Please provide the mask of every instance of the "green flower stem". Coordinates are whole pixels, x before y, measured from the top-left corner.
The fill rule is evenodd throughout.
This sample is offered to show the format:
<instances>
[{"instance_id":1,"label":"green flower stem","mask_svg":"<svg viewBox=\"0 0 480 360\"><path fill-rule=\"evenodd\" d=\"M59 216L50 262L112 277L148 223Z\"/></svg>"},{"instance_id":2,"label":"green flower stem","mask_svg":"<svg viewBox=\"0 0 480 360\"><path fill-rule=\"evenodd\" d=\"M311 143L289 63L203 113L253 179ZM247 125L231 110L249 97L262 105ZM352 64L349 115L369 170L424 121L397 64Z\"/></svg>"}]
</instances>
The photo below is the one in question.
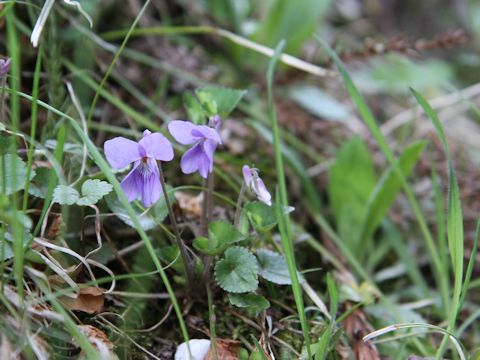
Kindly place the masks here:
<instances>
[{"instance_id":1,"label":"green flower stem","mask_svg":"<svg viewBox=\"0 0 480 360\"><path fill-rule=\"evenodd\" d=\"M245 182L242 182L242 183L238 198L236 205L236 209L234 219L234 226L237 227L238 227L239 224L242 207L241 206L243 202L244 198L245 190Z\"/></svg>"}]
</instances>

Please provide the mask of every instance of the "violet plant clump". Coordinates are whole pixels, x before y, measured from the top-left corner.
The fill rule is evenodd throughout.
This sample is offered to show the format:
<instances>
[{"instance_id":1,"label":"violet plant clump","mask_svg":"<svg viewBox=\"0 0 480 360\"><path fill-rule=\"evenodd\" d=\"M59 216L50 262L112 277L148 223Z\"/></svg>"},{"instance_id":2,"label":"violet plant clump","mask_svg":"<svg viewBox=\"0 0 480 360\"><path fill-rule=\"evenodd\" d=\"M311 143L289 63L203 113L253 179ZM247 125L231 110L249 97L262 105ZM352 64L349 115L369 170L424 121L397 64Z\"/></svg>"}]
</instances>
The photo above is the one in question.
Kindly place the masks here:
<instances>
[{"instance_id":1,"label":"violet plant clump","mask_svg":"<svg viewBox=\"0 0 480 360\"><path fill-rule=\"evenodd\" d=\"M218 145L223 143L217 130L219 126L218 122L214 125L216 129L205 125L196 125L188 121L174 120L168 124L169 131L176 141L184 145L193 145L190 149L185 152L181 159L180 167L183 173L190 174L198 171L201 177L206 179L213 170L214 156L215 151Z\"/></svg>"},{"instance_id":2,"label":"violet plant clump","mask_svg":"<svg viewBox=\"0 0 480 360\"><path fill-rule=\"evenodd\" d=\"M117 137L105 142L104 147L104 151L107 159L111 166L116 169L122 169L133 162L133 167L120 184L128 200L132 201L141 197L143 206L148 207L155 203L161 196L162 192L160 180L160 173L157 161L170 161L174 158L173 148L171 144L165 136L160 133L152 133L148 130L145 130L142 138L138 143L123 137Z\"/></svg>"},{"instance_id":3,"label":"violet plant clump","mask_svg":"<svg viewBox=\"0 0 480 360\"><path fill-rule=\"evenodd\" d=\"M243 175L245 183L250 190L256 195L258 200L264 203L269 206L272 206L271 195L265 185L263 181L258 174L258 169L254 168L244 165L242 168Z\"/></svg>"}]
</instances>

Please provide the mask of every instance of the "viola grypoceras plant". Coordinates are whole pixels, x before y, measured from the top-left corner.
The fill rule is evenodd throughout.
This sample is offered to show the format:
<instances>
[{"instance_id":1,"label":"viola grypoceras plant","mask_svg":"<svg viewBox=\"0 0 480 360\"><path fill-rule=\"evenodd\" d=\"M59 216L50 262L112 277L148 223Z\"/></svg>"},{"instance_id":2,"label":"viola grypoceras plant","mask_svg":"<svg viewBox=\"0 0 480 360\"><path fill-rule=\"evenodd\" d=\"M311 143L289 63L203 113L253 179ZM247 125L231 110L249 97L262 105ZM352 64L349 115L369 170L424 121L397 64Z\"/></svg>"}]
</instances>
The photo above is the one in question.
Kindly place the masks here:
<instances>
[{"instance_id":1,"label":"viola grypoceras plant","mask_svg":"<svg viewBox=\"0 0 480 360\"><path fill-rule=\"evenodd\" d=\"M143 206L148 207L153 204L160 198L162 193L159 169L157 161L171 161L174 156L173 147L166 137L160 133L152 133L148 130L145 130L142 138L138 143L123 137L119 137L106 141L104 145L104 151L107 159L111 166L116 169L121 169L132 163L134 164L132 169L122 181L121 186L129 202L141 197Z\"/></svg>"},{"instance_id":2,"label":"viola grypoceras plant","mask_svg":"<svg viewBox=\"0 0 480 360\"><path fill-rule=\"evenodd\" d=\"M178 120L172 121L168 124L169 131L176 141L184 145L190 145L194 144L190 149L185 152L181 159L180 165L183 173L190 174L198 171L201 176L206 179L213 170L214 157L214 153L218 145L222 143L218 130L220 123L219 117L215 117L211 122L214 127L203 125L196 125L190 122Z\"/></svg>"},{"instance_id":3,"label":"viola grypoceras plant","mask_svg":"<svg viewBox=\"0 0 480 360\"><path fill-rule=\"evenodd\" d=\"M269 206L272 206L271 195L265 185L263 181L259 176L257 168L251 168L245 164L242 168L243 175L246 186L256 195L258 200L264 203Z\"/></svg>"}]
</instances>

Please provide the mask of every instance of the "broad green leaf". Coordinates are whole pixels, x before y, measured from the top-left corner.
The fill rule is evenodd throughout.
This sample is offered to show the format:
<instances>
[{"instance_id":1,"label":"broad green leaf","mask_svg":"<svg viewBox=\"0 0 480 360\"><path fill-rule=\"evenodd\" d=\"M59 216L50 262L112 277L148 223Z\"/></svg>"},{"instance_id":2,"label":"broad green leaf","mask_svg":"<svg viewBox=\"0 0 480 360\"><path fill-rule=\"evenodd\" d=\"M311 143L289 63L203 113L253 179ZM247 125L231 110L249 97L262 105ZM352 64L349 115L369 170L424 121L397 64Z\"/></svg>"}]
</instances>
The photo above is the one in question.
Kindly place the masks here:
<instances>
[{"instance_id":1,"label":"broad green leaf","mask_svg":"<svg viewBox=\"0 0 480 360\"><path fill-rule=\"evenodd\" d=\"M257 290L258 284L258 264L254 255L245 248L236 246L226 250L224 258L216 263L215 270L215 278L220 287L226 291L234 293L243 293Z\"/></svg>"},{"instance_id":2,"label":"broad green leaf","mask_svg":"<svg viewBox=\"0 0 480 360\"><path fill-rule=\"evenodd\" d=\"M10 154L6 154L0 157L0 164L1 166L2 162L4 167L0 166L0 191L5 187L4 195L9 195L22 189L23 189L26 180L27 170L25 162L17 155ZM32 170L30 174L30 181L35 175L35 171Z\"/></svg>"},{"instance_id":3,"label":"broad green leaf","mask_svg":"<svg viewBox=\"0 0 480 360\"><path fill-rule=\"evenodd\" d=\"M230 114L237 105L238 103L247 92L246 90L241 90L222 87L205 87L197 90L196 93L201 103L207 111L209 116L212 116L217 114L224 118Z\"/></svg>"},{"instance_id":4,"label":"broad green leaf","mask_svg":"<svg viewBox=\"0 0 480 360\"><path fill-rule=\"evenodd\" d=\"M420 62L415 62L402 55L395 54L391 54L385 57L374 59L370 68L357 74L354 78L355 83L363 90L370 93L408 94L408 88L413 87L424 90L433 89L446 84L451 80L452 74L451 66L447 63L439 60L428 60Z\"/></svg>"},{"instance_id":5,"label":"broad green leaf","mask_svg":"<svg viewBox=\"0 0 480 360\"><path fill-rule=\"evenodd\" d=\"M216 221L209 224L209 238L201 237L196 238L193 242L193 246L198 250L208 255L213 256L221 254L228 247L232 244L241 241L245 239L245 236L240 233L233 225L222 221Z\"/></svg>"},{"instance_id":6,"label":"broad green leaf","mask_svg":"<svg viewBox=\"0 0 480 360\"><path fill-rule=\"evenodd\" d=\"M286 42L285 51L294 54L299 50L305 40L307 40L318 27L321 19L328 9L331 2L330 0L304 0L300 1L282 0L273 0L268 2L268 7L265 13L265 18L261 20L261 25L259 26L255 40L268 46L276 46L283 38Z\"/></svg>"},{"instance_id":7,"label":"broad green leaf","mask_svg":"<svg viewBox=\"0 0 480 360\"><path fill-rule=\"evenodd\" d=\"M257 201L246 204L244 208L249 219L256 230L262 232L268 231L274 227L277 223L276 216L274 208L263 203L264 202Z\"/></svg>"},{"instance_id":8,"label":"broad green leaf","mask_svg":"<svg viewBox=\"0 0 480 360\"><path fill-rule=\"evenodd\" d=\"M76 203L79 198L79 194L77 190L69 186L63 185L58 185L55 189L53 195L53 201L62 205L72 205Z\"/></svg>"},{"instance_id":9,"label":"broad green leaf","mask_svg":"<svg viewBox=\"0 0 480 360\"><path fill-rule=\"evenodd\" d=\"M183 274L184 268L181 259L179 255L179 250L177 245L169 245L156 250L160 259L168 266L170 266L178 272Z\"/></svg>"},{"instance_id":10,"label":"broad green leaf","mask_svg":"<svg viewBox=\"0 0 480 360\"><path fill-rule=\"evenodd\" d=\"M9 244L5 241L2 242L0 238L0 262L2 262L9 259L14 257L14 254L12 249Z\"/></svg>"},{"instance_id":11,"label":"broad green leaf","mask_svg":"<svg viewBox=\"0 0 480 360\"><path fill-rule=\"evenodd\" d=\"M230 303L238 307L243 308L247 308L253 310L257 312L268 309L270 305L269 301L264 297L260 295L248 293L246 294L230 294L228 295Z\"/></svg>"},{"instance_id":12,"label":"broad green leaf","mask_svg":"<svg viewBox=\"0 0 480 360\"><path fill-rule=\"evenodd\" d=\"M188 117L190 121L196 124L204 124L207 117L207 115L204 109L200 103L191 92L185 92L183 95L183 104L186 110Z\"/></svg>"},{"instance_id":13,"label":"broad green leaf","mask_svg":"<svg viewBox=\"0 0 480 360\"><path fill-rule=\"evenodd\" d=\"M144 209L134 206L135 211L140 223L145 231L151 230L162 222L168 215L168 211L164 197L162 195L159 200L153 205L147 213L145 213ZM107 204L111 211L122 221L129 226L134 227L134 225L127 213L115 194L111 193L105 197ZM167 191L169 194L169 199L172 204L174 201L174 193L171 187L167 185Z\"/></svg>"},{"instance_id":14,"label":"broad green leaf","mask_svg":"<svg viewBox=\"0 0 480 360\"><path fill-rule=\"evenodd\" d=\"M398 193L402 187L402 182L391 166L383 175L377 184L369 199L363 231L361 232L360 241L367 239L371 236L379 225L394 201ZM409 176L422 153L426 145L426 141L419 141L407 147L400 156L399 163L399 167L406 178Z\"/></svg>"},{"instance_id":15,"label":"broad green leaf","mask_svg":"<svg viewBox=\"0 0 480 360\"><path fill-rule=\"evenodd\" d=\"M344 242L354 247L357 245L356 241L358 238L358 230L362 225L364 221L367 209L368 200L375 186L376 181L374 167L368 148L360 138L354 137L342 146L337 154L335 162L330 169L329 174L328 192L337 225L339 235Z\"/></svg>"},{"instance_id":16,"label":"broad green leaf","mask_svg":"<svg viewBox=\"0 0 480 360\"><path fill-rule=\"evenodd\" d=\"M50 175L50 171L54 171L46 167L40 167L35 169L36 175L32 180L29 186L28 191L31 195L44 199L47 193L48 187L48 183Z\"/></svg>"},{"instance_id":17,"label":"broad green leaf","mask_svg":"<svg viewBox=\"0 0 480 360\"><path fill-rule=\"evenodd\" d=\"M281 285L291 285L291 280L286 259L281 255L275 252L265 249L260 249L256 251L256 254L259 266L259 275L265 279L271 282Z\"/></svg>"},{"instance_id":18,"label":"broad green leaf","mask_svg":"<svg viewBox=\"0 0 480 360\"><path fill-rule=\"evenodd\" d=\"M350 114L345 105L344 105L323 91L319 87L309 86L296 86L290 92L290 97L302 107L313 115L323 119L341 121L349 118Z\"/></svg>"},{"instance_id":19,"label":"broad green leaf","mask_svg":"<svg viewBox=\"0 0 480 360\"><path fill-rule=\"evenodd\" d=\"M82 206L91 205L96 203L104 196L111 192L113 188L109 183L96 179L91 180L86 180L82 185L82 198L77 200L77 204Z\"/></svg>"}]
</instances>

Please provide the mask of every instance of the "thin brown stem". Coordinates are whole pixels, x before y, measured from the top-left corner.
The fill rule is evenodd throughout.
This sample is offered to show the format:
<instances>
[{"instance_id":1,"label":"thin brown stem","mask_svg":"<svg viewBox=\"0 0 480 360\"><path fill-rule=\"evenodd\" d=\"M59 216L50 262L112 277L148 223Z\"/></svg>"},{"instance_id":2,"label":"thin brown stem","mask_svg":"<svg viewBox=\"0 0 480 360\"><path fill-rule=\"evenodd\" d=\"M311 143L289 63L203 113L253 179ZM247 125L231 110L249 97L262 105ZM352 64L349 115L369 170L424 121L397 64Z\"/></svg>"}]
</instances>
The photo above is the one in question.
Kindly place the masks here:
<instances>
[{"instance_id":1,"label":"thin brown stem","mask_svg":"<svg viewBox=\"0 0 480 360\"><path fill-rule=\"evenodd\" d=\"M208 215L208 188L208 179L205 179L204 184L203 196L202 203L202 211L200 225L200 235L202 236L206 236L208 232L208 219L207 221Z\"/></svg>"},{"instance_id":2,"label":"thin brown stem","mask_svg":"<svg viewBox=\"0 0 480 360\"><path fill-rule=\"evenodd\" d=\"M214 172L210 173L207 179L208 194L208 200L207 205L208 203L207 222L207 227L212 222L213 216L214 201L213 197L214 185Z\"/></svg>"},{"instance_id":3,"label":"thin brown stem","mask_svg":"<svg viewBox=\"0 0 480 360\"><path fill-rule=\"evenodd\" d=\"M188 287L190 288L193 284L193 275L186 249L186 247L181 237L179 232L178 227L169 198L160 162L159 163L159 176L162 189L169 216L174 233L175 237L182 259L184 266L185 271L187 278Z\"/></svg>"},{"instance_id":4,"label":"thin brown stem","mask_svg":"<svg viewBox=\"0 0 480 360\"><path fill-rule=\"evenodd\" d=\"M239 224L242 207L240 206L242 205L245 192L245 182L242 182L242 183L238 199L236 205L236 209L234 219L234 226L237 227L238 227Z\"/></svg>"}]
</instances>

